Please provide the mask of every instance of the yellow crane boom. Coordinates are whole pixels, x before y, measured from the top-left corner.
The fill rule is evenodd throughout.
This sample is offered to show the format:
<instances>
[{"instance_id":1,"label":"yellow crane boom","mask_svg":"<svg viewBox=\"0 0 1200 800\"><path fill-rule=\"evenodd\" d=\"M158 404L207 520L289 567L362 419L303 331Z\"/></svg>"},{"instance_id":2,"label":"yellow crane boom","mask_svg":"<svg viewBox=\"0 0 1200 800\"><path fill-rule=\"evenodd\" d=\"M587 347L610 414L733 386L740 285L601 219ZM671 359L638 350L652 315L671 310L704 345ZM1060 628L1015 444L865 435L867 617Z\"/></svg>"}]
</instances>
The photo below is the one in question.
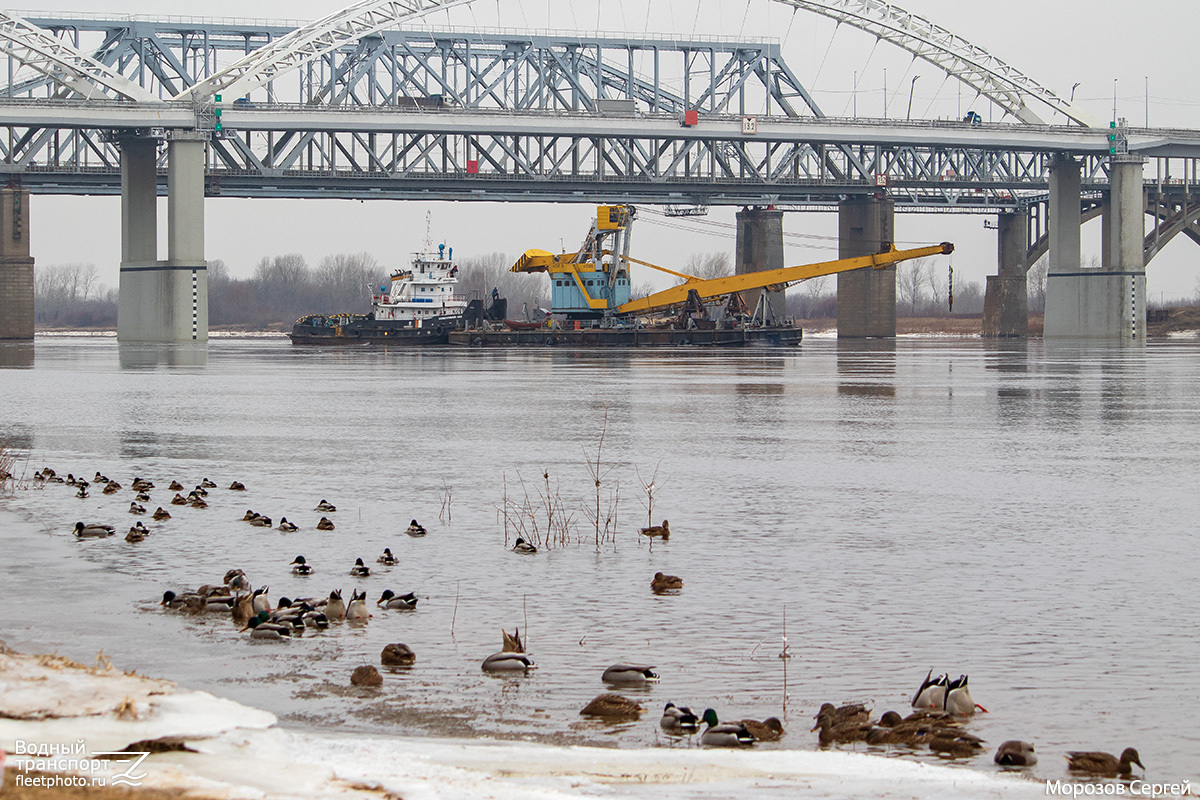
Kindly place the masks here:
<instances>
[{"instance_id":1,"label":"yellow crane boom","mask_svg":"<svg viewBox=\"0 0 1200 800\"><path fill-rule=\"evenodd\" d=\"M892 246L884 252L865 256L742 274L706 280L674 272L626 255L625 260L688 278L684 283L618 306L616 310L621 313L643 313L681 304L686 300L690 290L696 290L702 300L746 290L770 287L781 288L796 281L869 267L877 270L903 261L935 255L948 255L955 249L952 243L944 242L938 245L902 250L898 250Z\"/></svg>"}]
</instances>

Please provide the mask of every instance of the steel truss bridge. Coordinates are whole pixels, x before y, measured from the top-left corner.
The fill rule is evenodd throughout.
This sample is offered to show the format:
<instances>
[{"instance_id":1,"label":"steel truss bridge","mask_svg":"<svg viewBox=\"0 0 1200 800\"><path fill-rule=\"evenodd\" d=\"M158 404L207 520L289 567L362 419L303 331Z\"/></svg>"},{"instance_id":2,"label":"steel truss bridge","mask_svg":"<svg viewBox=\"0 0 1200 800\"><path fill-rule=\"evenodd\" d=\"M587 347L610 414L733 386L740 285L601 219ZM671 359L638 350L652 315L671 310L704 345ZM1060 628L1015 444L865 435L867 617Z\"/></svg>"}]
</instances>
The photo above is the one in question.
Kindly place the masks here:
<instances>
[{"instance_id":1,"label":"steel truss bridge","mask_svg":"<svg viewBox=\"0 0 1200 800\"><path fill-rule=\"evenodd\" d=\"M1038 249L1051 161L1064 154L1080 161L1084 200L1104 194L1109 182L1110 129L973 44L881 0L777 0L861 28L946 71L995 104L1011 121L1001 124L828 118L790 68L775 41L421 28L399 23L465 0L365 0L315 23L128 17L0 15L7 81L0 82L0 173L37 194L120 194L122 145L130 140L206 137L206 196L431 199L567 202L617 201L697 207L771 204L789 208L828 208L850 195L887 193L904 210L1031 214L1031 256ZM1199 241L1196 191L1200 131L1119 128L1119 151L1156 161L1150 195L1156 221L1153 251L1180 231ZM168 168L165 148L159 148L159 191L165 191ZM1064 124L1043 124L1057 114Z\"/></svg>"}]
</instances>

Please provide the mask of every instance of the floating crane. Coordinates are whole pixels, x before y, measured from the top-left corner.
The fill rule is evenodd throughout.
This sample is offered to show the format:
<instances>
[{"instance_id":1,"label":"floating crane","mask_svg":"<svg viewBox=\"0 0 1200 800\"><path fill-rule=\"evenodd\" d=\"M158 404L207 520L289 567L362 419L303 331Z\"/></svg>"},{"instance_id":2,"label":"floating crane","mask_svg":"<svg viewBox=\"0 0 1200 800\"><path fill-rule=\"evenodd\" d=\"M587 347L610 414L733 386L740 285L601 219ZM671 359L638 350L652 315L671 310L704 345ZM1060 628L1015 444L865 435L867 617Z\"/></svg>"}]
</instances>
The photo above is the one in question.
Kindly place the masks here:
<instances>
[{"instance_id":1,"label":"floating crane","mask_svg":"<svg viewBox=\"0 0 1200 800\"><path fill-rule=\"evenodd\" d=\"M632 205L601 205L583 244L577 252L557 254L537 249L527 250L510 270L516 273L548 272L552 282L552 313L564 314L571 319L587 319L655 313L756 289L779 291L798 281L867 267L879 269L911 259L953 253L954 245L948 242L926 247L898 250L888 242L880 253L865 256L742 274L712 279L702 279L629 256L630 234L637 210ZM638 264L681 278L683 283L638 299L632 299L628 264Z\"/></svg>"}]
</instances>

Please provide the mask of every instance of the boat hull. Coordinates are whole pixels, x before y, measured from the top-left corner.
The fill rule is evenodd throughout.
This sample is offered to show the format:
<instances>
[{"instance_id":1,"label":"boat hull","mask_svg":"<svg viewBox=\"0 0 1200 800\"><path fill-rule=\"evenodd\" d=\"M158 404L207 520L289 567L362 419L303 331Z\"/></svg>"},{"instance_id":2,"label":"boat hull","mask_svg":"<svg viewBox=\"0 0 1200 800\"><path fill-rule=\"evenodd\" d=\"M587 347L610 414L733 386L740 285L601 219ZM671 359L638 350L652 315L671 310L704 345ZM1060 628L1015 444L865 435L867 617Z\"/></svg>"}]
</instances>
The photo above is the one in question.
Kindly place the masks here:
<instances>
[{"instance_id":1,"label":"boat hull","mask_svg":"<svg viewBox=\"0 0 1200 800\"><path fill-rule=\"evenodd\" d=\"M449 333L448 338L451 345L485 347L491 346L600 347L724 346L767 345L797 345L803 340L801 327L773 327L735 328L700 330L609 328L514 330L457 330Z\"/></svg>"},{"instance_id":2,"label":"boat hull","mask_svg":"<svg viewBox=\"0 0 1200 800\"><path fill-rule=\"evenodd\" d=\"M409 325L392 324L366 319L342 325L323 325L305 324L303 320L295 325L289 335L293 345L329 345L340 346L358 344L388 344L412 346L439 345L448 344L450 332L461 325L461 317L449 318L436 318L424 321L420 328Z\"/></svg>"}]
</instances>

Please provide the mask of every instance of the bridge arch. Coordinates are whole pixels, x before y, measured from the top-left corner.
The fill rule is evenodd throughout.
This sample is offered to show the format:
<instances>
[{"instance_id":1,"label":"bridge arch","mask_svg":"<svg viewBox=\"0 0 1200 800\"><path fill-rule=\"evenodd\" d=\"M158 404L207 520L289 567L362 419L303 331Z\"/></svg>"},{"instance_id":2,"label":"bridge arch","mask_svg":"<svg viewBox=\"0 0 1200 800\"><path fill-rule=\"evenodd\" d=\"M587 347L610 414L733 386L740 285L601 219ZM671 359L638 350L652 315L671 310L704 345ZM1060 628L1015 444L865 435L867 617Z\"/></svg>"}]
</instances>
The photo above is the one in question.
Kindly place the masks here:
<instances>
[{"instance_id":1,"label":"bridge arch","mask_svg":"<svg viewBox=\"0 0 1200 800\"><path fill-rule=\"evenodd\" d=\"M1155 220L1155 226L1145 235L1143 251L1145 267L1175 237L1181 234L1200 246L1200 196L1188 195L1183 202L1164 205L1148 204L1144 212ZM1026 271L1030 268L1049 251L1049 235L1045 232L1030 244L1025 263ZM1102 200L1085 200L1081 219L1084 224L1102 216L1105 207Z\"/></svg>"}]
</instances>

